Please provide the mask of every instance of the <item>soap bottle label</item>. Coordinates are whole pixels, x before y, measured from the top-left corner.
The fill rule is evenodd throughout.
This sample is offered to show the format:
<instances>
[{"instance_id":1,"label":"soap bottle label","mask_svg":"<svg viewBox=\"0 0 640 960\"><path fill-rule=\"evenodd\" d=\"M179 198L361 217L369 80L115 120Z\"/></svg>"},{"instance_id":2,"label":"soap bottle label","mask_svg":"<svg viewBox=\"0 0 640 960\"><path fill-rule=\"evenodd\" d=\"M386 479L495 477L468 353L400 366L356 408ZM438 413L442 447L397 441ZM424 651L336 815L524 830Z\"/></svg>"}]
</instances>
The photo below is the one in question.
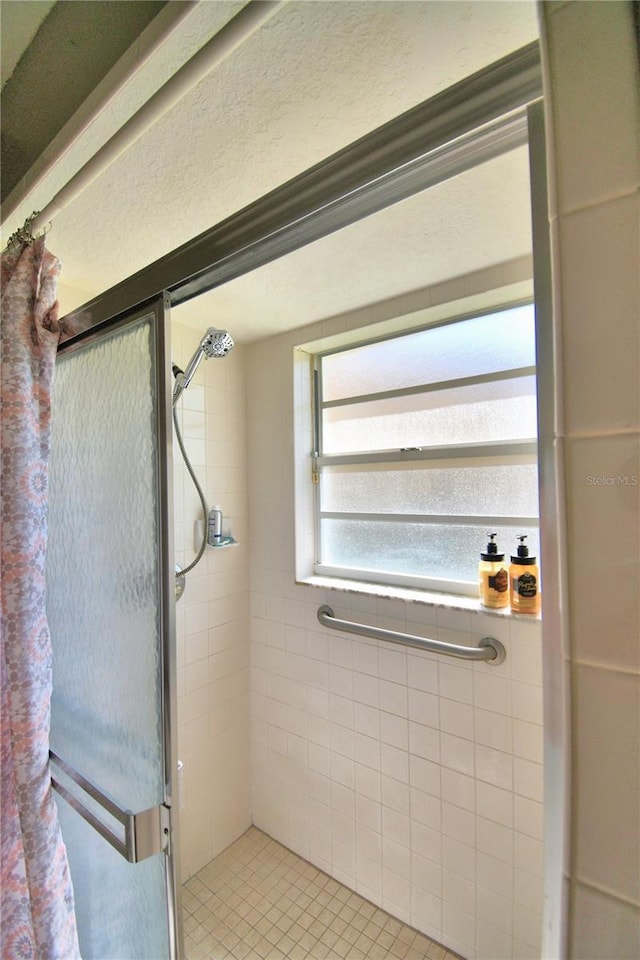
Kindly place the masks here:
<instances>
[{"instance_id":1,"label":"soap bottle label","mask_svg":"<svg viewBox=\"0 0 640 960\"><path fill-rule=\"evenodd\" d=\"M513 578L513 590L522 598L535 598L537 591L537 579L532 573L525 573Z\"/></svg>"},{"instance_id":2,"label":"soap bottle label","mask_svg":"<svg viewBox=\"0 0 640 960\"><path fill-rule=\"evenodd\" d=\"M508 574L506 569L502 568L494 575L488 577L488 582L489 588L494 590L499 593L505 593L508 589L509 584L508 581Z\"/></svg>"}]
</instances>

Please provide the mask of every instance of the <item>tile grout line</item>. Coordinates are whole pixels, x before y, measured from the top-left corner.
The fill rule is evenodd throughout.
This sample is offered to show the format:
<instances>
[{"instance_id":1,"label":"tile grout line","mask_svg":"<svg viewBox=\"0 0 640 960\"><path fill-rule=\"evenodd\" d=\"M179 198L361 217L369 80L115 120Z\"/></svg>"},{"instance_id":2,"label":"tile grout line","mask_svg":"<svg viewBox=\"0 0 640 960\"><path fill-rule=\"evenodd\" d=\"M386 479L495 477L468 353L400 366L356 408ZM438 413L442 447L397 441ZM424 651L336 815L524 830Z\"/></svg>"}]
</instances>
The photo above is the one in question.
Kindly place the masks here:
<instances>
[{"instance_id":1,"label":"tile grout line","mask_svg":"<svg viewBox=\"0 0 640 960\"><path fill-rule=\"evenodd\" d=\"M185 931L188 960L303 960L307 957L318 960L459 960L456 956L420 932L396 919L252 826L246 833L184 884Z\"/></svg>"}]
</instances>

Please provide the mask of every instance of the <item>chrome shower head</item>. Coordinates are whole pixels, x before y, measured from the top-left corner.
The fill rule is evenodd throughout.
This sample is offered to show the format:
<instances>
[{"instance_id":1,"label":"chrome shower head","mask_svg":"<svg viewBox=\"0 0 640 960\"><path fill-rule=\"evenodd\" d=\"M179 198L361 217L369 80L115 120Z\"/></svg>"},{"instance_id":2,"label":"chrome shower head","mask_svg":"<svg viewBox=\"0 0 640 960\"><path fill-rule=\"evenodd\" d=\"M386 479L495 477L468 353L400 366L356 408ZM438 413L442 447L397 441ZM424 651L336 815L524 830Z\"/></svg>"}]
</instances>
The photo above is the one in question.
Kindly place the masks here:
<instances>
[{"instance_id":1,"label":"chrome shower head","mask_svg":"<svg viewBox=\"0 0 640 960\"><path fill-rule=\"evenodd\" d=\"M174 405L191 381L203 357L214 358L226 356L234 345L234 341L227 331L209 328L202 339L197 349L187 365L184 372L174 365L173 370L176 379L172 399Z\"/></svg>"},{"instance_id":2,"label":"chrome shower head","mask_svg":"<svg viewBox=\"0 0 640 960\"><path fill-rule=\"evenodd\" d=\"M204 352L208 358L212 358L225 356L234 346L234 341L227 331L210 328L201 342L200 347Z\"/></svg>"}]
</instances>

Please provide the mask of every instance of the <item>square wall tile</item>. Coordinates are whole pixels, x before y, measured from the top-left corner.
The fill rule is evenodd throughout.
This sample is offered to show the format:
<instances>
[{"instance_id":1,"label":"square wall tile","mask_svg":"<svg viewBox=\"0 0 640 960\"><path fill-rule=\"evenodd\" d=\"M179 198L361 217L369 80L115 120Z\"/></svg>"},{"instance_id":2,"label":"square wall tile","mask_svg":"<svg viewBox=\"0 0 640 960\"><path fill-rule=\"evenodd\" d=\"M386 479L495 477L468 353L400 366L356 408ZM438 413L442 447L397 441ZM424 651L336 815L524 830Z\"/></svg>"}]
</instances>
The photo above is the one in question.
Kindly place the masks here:
<instances>
[{"instance_id":1,"label":"square wall tile","mask_svg":"<svg viewBox=\"0 0 640 960\"><path fill-rule=\"evenodd\" d=\"M640 907L634 905L593 889L577 882L574 888L571 939L571 957L577 960L600 960L605 957L617 960L636 960L640 955Z\"/></svg>"},{"instance_id":2,"label":"square wall tile","mask_svg":"<svg viewBox=\"0 0 640 960\"><path fill-rule=\"evenodd\" d=\"M447 871L443 871L442 876L442 882L441 886L443 899L459 908L468 914L476 915L476 885L472 882L456 874Z\"/></svg>"},{"instance_id":3,"label":"square wall tile","mask_svg":"<svg viewBox=\"0 0 640 960\"><path fill-rule=\"evenodd\" d=\"M543 775L544 777L543 765L517 757L513 758L514 775L513 788L515 794L534 800L542 802L543 798Z\"/></svg>"},{"instance_id":4,"label":"square wall tile","mask_svg":"<svg viewBox=\"0 0 640 960\"><path fill-rule=\"evenodd\" d=\"M477 923L476 940L477 956L489 960L514 960L513 943L510 933L502 931L488 925L480 918Z\"/></svg>"},{"instance_id":5,"label":"square wall tile","mask_svg":"<svg viewBox=\"0 0 640 960\"><path fill-rule=\"evenodd\" d=\"M542 840L537 840L529 836L515 832L514 835L514 862L517 869L542 877L543 873L544 852Z\"/></svg>"},{"instance_id":6,"label":"square wall tile","mask_svg":"<svg viewBox=\"0 0 640 960\"><path fill-rule=\"evenodd\" d=\"M473 675L471 671L463 669L444 663L438 663L439 685L439 691L441 696L451 700L469 704L473 703L473 688L472 681Z\"/></svg>"},{"instance_id":7,"label":"square wall tile","mask_svg":"<svg viewBox=\"0 0 640 960\"><path fill-rule=\"evenodd\" d=\"M475 881L476 877L476 852L475 847L464 844L451 837L443 836L442 843L442 864L443 868L469 880Z\"/></svg>"},{"instance_id":8,"label":"square wall tile","mask_svg":"<svg viewBox=\"0 0 640 960\"><path fill-rule=\"evenodd\" d=\"M447 803L443 803L442 808L442 830L444 835L454 838L464 844L473 845L476 843L476 819L473 813L455 805Z\"/></svg>"},{"instance_id":9,"label":"square wall tile","mask_svg":"<svg viewBox=\"0 0 640 960\"><path fill-rule=\"evenodd\" d=\"M439 831L441 822L441 806L439 798L432 796L414 788L410 788L410 806L412 821L412 830L420 828L421 824Z\"/></svg>"},{"instance_id":10,"label":"square wall tile","mask_svg":"<svg viewBox=\"0 0 640 960\"><path fill-rule=\"evenodd\" d=\"M474 706L510 716L512 707L512 699L511 682L508 678L481 673L474 673Z\"/></svg>"},{"instance_id":11,"label":"square wall tile","mask_svg":"<svg viewBox=\"0 0 640 960\"><path fill-rule=\"evenodd\" d=\"M472 740L474 735L474 724L473 709L471 705L467 703L463 703L453 700L448 700L440 697L440 726L442 731L467 739Z\"/></svg>"},{"instance_id":12,"label":"square wall tile","mask_svg":"<svg viewBox=\"0 0 640 960\"><path fill-rule=\"evenodd\" d=\"M478 785L482 781L489 783L508 791L512 790L513 784L514 757L510 754L480 745L475 746L476 774Z\"/></svg>"},{"instance_id":13,"label":"square wall tile","mask_svg":"<svg viewBox=\"0 0 640 960\"><path fill-rule=\"evenodd\" d=\"M568 556L572 655L578 659L640 671L640 603L638 587L640 572L640 435L568 440ZM606 599L601 592L606 582Z\"/></svg>"},{"instance_id":14,"label":"square wall tile","mask_svg":"<svg viewBox=\"0 0 640 960\"><path fill-rule=\"evenodd\" d=\"M381 796L383 807L407 817L410 815L410 788L408 784L382 774L381 779Z\"/></svg>"},{"instance_id":15,"label":"square wall tile","mask_svg":"<svg viewBox=\"0 0 640 960\"><path fill-rule=\"evenodd\" d=\"M521 720L513 720L513 727L514 749L514 755L533 761L543 763L543 731L541 725L529 723Z\"/></svg>"},{"instance_id":16,"label":"square wall tile","mask_svg":"<svg viewBox=\"0 0 640 960\"><path fill-rule=\"evenodd\" d=\"M476 817L476 845L479 850L507 863L513 863L514 851L514 844L513 831L509 828L499 824L494 821L480 817Z\"/></svg>"},{"instance_id":17,"label":"square wall tile","mask_svg":"<svg viewBox=\"0 0 640 960\"><path fill-rule=\"evenodd\" d=\"M472 776L468 776L453 770L442 768L441 774L442 790L442 799L471 811L475 810L475 794L476 782Z\"/></svg>"},{"instance_id":18,"label":"square wall tile","mask_svg":"<svg viewBox=\"0 0 640 960\"><path fill-rule=\"evenodd\" d=\"M441 935L442 915L442 899L431 892L421 888L416 884L411 885L411 923L419 929L423 930L430 936L440 939Z\"/></svg>"},{"instance_id":19,"label":"square wall tile","mask_svg":"<svg viewBox=\"0 0 640 960\"><path fill-rule=\"evenodd\" d=\"M542 4L551 78L551 102L558 173L558 200L560 211L571 210L633 189L637 186L640 149L637 120L639 106L637 52L634 48L634 28L630 3L564 3Z\"/></svg>"},{"instance_id":20,"label":"square wall tile","mask_svg":"<svg viewBox=\"0 0 640 960\"><path fill-rule=\"evenodd\" d=\"M439 826L432 827L418 822L414 820L411 825L411 853L413 858L418 856L431 862L440 864L442 861L442 836ZM440 819L434 819L437 825Z\"/></svg>"},{"instance_id":21,"label":"square wall tile","mask_svg":"<svg viewBox=\"0 0 640 960\"><path fill-rule=\"evenodd\" d=\"M408 659L408 676L409 688L433 694L438 694L438 665L436 661L425 656L420 656L409 654Z\"/></svg>"},{"instance_id":22,"label":"square wall tile","mask_svg":"<svg viewBox=\"0 0 640 960\"><path fill-rule=\"evenodd\" d=\"M511 934L513 923L513 904L511 900L500 896L484 887L476 886L477 910L478 915L487 926L493 930L500 931L507 935Z\"/></svg>"},{"instance_id":23,"label":"square wall tile","mask_svg":"<svg viewBox=\"0 0 640 960\"><path fill-rule=\"evenodd\" d=\"M514 903L527 907L537 913L542 915L544 904L544 885L542 877L527 873L516 868L514 872Z\"/></svg>"},{"instance_id":24,"label":"square wall tile","mask_svg":"<svg viewBox=\"0 0 640 960\"><path fill-rule=\"evenodd\" d=\"M513 866L505 861L499 860L487 854L479 852L477 856L477 880L478 884L506 899L511 899L513 894Z\"/></svg>"},{"instance_id":25,"label":"square wall tile","mask_svg":"<svg viewBox=\"0 0 640 960\"><path fill-rule=\"evenodd\" d=\"M561 218L559 225L559 253L562 272L563 296L562 310L566 429L569 435L576 432L638 427L640 396L638 369L640 288L629 280L635 275L640 254L639 224L640 194L632 194Z\"/></svg>"},{"instance_id":26,"label":"square wall tile","mask_svg":"<svg viewBox=\"0 0 640 960\"><path fill-rule=\"evenodd\" d=\"M464 946L467 954L475 952L475 916L466 913L453 904L443 900L443 937L448 942L456 942Z\"/></svg>"},{"instance_id":27,"label":"square wall tile","mask_svg":"<svg viewBox=\"0 0 640 960\"><path fill-rule=\"evenodd\" d=\"M440 761L440 748L439 733L437 729L413 722L409 722L409 747L410 753L436 762Z\"/></svg>"},{"instance_id":28,"label":"square wall tile","mask_svg":"<svg viewBox=\"0 0 640 960\"><path fill-rule=\"evenodd\" d=\"M636 902L640 901L640 767L640 676L587 667L578 664L574 668L574 701L575 717L573 755L573 799L575 834L575 869L578 877Z\"/></svg>"},{"instance_id":29,"label":"square wall tile","mask_svg":"<svg viewBox=\"0 0 640 960\"><path fill-rule=\"evenodd\" d=\"M475 709L475 742L479 744L506 752L512 752L513 746L512 723L502 715L481 709Z\"/></svg>"},{"instance_id":30,"label":"square wall tile","mask_svg":"<svg viewBox=\"0 0 640 960\"><path fill-rule=\"evenodd\" d=\"M543 804L527 798L519 796L514 796L514 826L517 831L538 840L543 840L543 815L544 809Z\"/></svg>"},{"instance_id":31,"label":"square wall tile","mask_svg":"<svg viewBox=\"0 0 640 960\"><path fill-rule=\"evenodd\" d=\"M536 949L540 950L542 944L543 924L542 915L526 907L519 905L515 905L514 909L513 928L514 938L520 941L529 944Z\"/></svg>"},{"instance_id":32,"label":"square wall tile","mask_svg":"<svg viewBox=\"0 0 640 960\"><path fill-rule=\"evenodd\" d=\"M491 784L478 781L476 785L476 808L478 815L494 821L508 827L512 827L514 822L514 798L511 791L502 789Z\"/></svg>"}]
</instances>

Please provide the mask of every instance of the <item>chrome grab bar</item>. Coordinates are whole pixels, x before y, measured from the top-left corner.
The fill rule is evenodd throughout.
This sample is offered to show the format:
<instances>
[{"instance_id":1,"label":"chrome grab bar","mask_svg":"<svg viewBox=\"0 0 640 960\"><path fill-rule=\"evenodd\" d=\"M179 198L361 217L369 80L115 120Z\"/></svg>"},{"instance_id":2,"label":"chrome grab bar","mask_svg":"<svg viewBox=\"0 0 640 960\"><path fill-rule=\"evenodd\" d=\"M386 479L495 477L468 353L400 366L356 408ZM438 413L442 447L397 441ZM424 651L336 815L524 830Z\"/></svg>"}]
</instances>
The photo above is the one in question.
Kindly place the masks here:
<instances>
[{"instance_id":1,"label":"chrome grab bar","mask_svg":"<svg viewBox=\"0 0 640 960\"><path fill-rule=\"evenodd\" d=\"M56 754L50 750L49 757L52 768L51 781L53 789L108 842L129 862L136 863L153 855L167 850L169 838L169 807L161 804L136 814L121 808L112 799ZM77 797L59 779L60 772L64 775L103 808L107 813L123 826L123 837L119 836L102 821Z\"/></svg>"},{"instance_id":2,"label":"chrome grab bar","mask_svg":"<svg viewBox=\"0 0 640 960\"><path fill-rule=\"evenodd\" d=\"M323 626L353 634L409 646L445 655L468 660L483 661L495 665L503 663L506 658L506 650L501 642L491 637L483 637L477 647L459 645L412 635L340 619L335 617L332 608L327 605L321 605L317 612L317 618Z\"/></svg>"}]
</instances>

